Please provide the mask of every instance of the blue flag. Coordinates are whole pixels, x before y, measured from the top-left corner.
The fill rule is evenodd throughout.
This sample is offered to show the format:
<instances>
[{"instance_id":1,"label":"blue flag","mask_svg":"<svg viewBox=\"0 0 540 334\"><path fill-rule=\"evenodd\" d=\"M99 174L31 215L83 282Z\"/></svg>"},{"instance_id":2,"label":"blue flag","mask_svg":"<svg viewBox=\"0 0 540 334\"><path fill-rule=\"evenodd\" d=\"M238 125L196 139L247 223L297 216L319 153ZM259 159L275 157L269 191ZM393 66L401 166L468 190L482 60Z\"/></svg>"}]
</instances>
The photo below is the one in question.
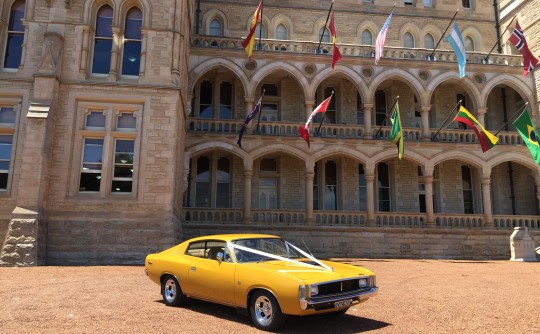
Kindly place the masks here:
<instances>
[{"instance_id":1,"label":"blue flag","mask_svg":"<svg viewBox=\"0 0 540 334\"><path fill-rule=\"evenodd\" d=\"M460 31L458 27L457 23L455 23L453 28L448 37L448 41L451 45L456 55L457 60L459 68L460 78L464 78L465 74L466 52L464 42Z\"/></svg>"},{"instance_id":2,"label":"blue flag","mask_svg":"<svg viewBox=\"0 0 540 334\"><path fill-rule=\"evenodd\" d=\"M262 96L261 96L257 103L254 106L248 115L243 125L239 131L239 137L237 143L240 148L242 147L241 144L241 140L244 133L249 123L260 111L262 104Z\"/></svg>"}]
</instances>

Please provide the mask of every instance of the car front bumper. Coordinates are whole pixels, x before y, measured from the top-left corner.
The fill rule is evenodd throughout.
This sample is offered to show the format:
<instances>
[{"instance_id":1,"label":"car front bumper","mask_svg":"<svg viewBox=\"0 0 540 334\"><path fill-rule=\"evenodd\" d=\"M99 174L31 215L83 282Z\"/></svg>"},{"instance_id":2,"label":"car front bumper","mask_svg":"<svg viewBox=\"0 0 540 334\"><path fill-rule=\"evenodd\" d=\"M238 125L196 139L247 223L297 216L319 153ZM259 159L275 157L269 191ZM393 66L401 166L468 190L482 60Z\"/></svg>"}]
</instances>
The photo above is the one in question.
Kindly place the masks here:
<instances>
[{"instance_id":1,"label":"car front bumper","mask_svg":"<svg viewBox=\"0 0 540 334\"><path fill-rule=\"evenodd\" d=\"M349 307L352 305L357 304L377 295L378 291L378 287L372 287L368 290L364 290L359 292L352 293L336 296L330 296L327 298L322 298L315 300L312 299L308 300L301 300L300 305L303 310L310 310L312 309L317 311L331 309L340 309L345 307Z\"/></svg>"}]
</instances>

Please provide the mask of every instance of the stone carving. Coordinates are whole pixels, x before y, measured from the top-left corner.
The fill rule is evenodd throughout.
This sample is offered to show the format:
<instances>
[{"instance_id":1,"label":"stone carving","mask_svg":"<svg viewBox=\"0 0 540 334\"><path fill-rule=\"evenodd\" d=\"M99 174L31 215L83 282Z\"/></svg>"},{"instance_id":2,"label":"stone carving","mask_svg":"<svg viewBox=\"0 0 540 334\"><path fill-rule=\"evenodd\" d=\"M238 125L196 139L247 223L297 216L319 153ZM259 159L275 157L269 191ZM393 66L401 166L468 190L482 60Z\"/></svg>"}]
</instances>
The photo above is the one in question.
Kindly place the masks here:
<instances>
[{"instance_id":1,"label":"stone carving","mask_svg":"<svg viewBox=\"0 0 540 334\"><path fill-rule=\"evenodd\" d=\"M514 231L510 237L511 259L509 260L514 261L535 262L537 261L535 251L535 241L528 231L527 227L515 227Z\"/></svg>"},{"instance_id":2,"label":"stone carving","mask_svg":"<svg viewBox=\"0 0 540 334\"><path fill-rule=\"evenodd\" d=\"M49 32L44 35L45 37L42 50L42 55L40 61L37 66L37 72L41 74L56 74L56 72L62 51L63 47L63 37L56 33L51 33Z\"/></svg>"}]
</instances>

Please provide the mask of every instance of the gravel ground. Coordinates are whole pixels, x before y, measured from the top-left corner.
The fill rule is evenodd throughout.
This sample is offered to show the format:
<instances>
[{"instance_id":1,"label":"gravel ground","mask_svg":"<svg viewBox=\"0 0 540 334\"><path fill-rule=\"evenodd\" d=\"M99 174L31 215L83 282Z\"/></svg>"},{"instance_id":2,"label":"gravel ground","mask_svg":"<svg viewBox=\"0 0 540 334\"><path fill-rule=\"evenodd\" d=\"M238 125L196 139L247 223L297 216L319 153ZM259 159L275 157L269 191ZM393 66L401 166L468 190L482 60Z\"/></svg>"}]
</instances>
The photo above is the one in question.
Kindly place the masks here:
<instances>
[{"instance_id":1,"label":"gravel ground","mask_svg":"<svg viewBox=\"0 0 540 334\"><path fill-rule=\"evenodd\" d=\"M352 308L342 318L325 315L304 317L289 317L281 333L359 333L368 331L374 333L540 333L540 263L528 263L504 261L474 261L333 259L366 267L377 273L377 282L380 288L378 296ZM162 303L159 288L144 275L142 266L109 266L105 267L0 267L0 333L258 333L247 317L238 313L232 308L194 300L184 308L167 307Z\"/></svg>"}]
</instances>

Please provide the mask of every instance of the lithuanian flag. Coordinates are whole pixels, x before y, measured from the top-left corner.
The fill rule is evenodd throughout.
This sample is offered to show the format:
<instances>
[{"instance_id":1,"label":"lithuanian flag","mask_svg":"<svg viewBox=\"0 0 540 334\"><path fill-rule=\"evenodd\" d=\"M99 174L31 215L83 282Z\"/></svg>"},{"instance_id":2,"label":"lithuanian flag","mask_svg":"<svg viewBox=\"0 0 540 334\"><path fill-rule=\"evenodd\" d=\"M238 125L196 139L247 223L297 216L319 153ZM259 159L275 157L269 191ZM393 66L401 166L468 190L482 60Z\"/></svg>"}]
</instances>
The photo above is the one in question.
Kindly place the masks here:
<instances>
[{"instance_id":1,"label":"lithuanian flag","mask_svg":"<svg viewBox=\"0 0 540 334\"><path fill-rule=\"evenodd\" d=\"M498 142L498 138L486 130L477 120L473 115L462 106L460 106L460 109L454 120L464 124L472 128L476 134L480 142L481 148L484 153L494 146Z\"/></svg>"},{"instance_id":2,"label":"lithuanian flag","mask_svg":"<svg viewBox=\"0 0 540 334\"><path fill-rule=\"evenodd\" d=\"M242 47L245 49L248 56L250 59L252 54L255 42L255 37L257 25L258 22L261 21L261 13L263 4L263 0L261 0L253 16L253 17L248 35L242 43Z\"/></svg>"}]
</instances>

